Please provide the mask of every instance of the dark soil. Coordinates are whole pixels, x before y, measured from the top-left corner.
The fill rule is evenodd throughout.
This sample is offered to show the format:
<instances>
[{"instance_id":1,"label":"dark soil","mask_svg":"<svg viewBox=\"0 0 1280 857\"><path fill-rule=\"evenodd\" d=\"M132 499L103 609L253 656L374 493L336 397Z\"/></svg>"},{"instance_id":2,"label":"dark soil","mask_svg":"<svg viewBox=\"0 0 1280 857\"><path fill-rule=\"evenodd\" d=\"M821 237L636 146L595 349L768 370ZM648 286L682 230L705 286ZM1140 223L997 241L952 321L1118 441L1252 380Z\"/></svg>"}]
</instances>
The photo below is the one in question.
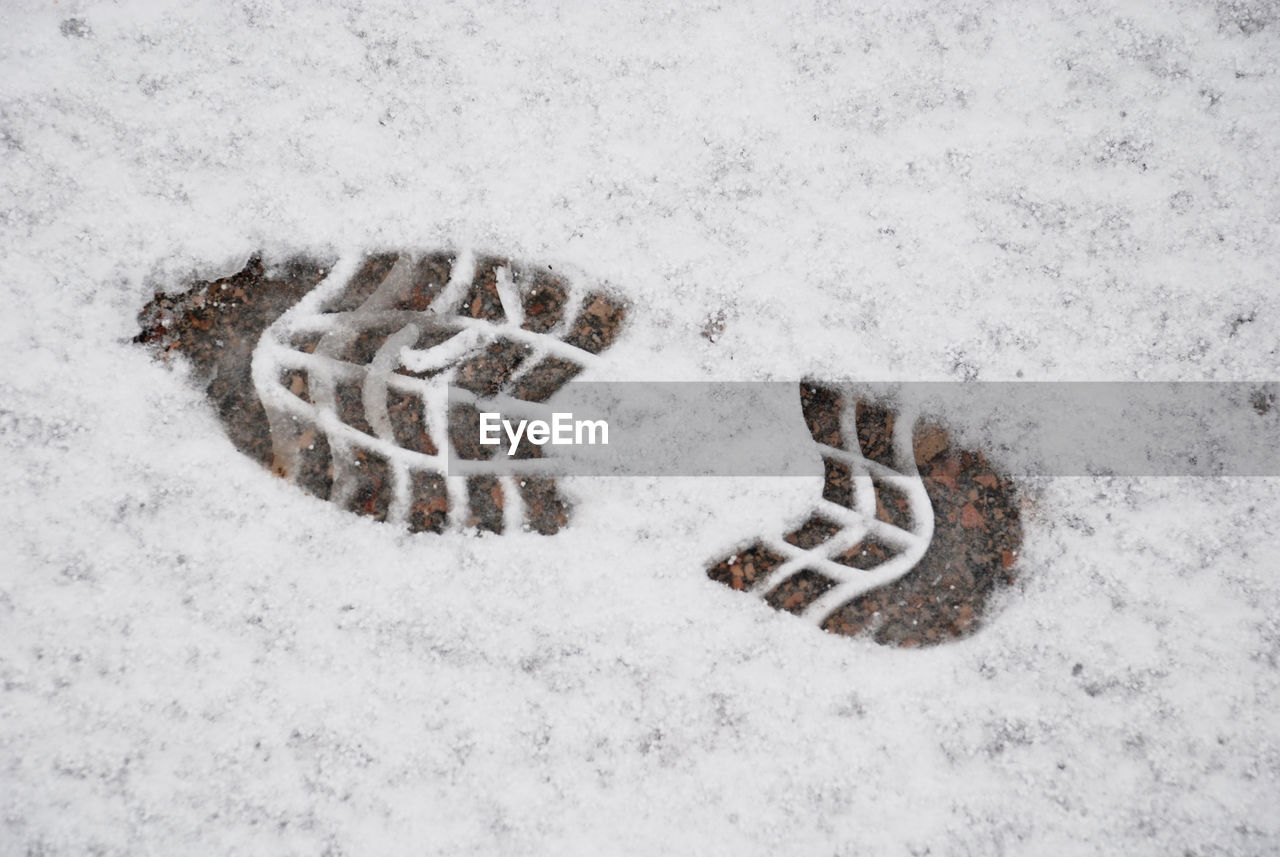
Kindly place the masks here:
<instances>
[{"instance_id":1,"label":"dark soil","mask_svg":"<svg viewBox=\"0 0 1280 857\"><path fill-rule=\"evenodd\" d=\"M450 440L459 459L466 460L487 460L493 457L497 451L497 447L479 443L480 421L480 411L472 404L451 404L449 416L449 428Z\"/></svg>"},{"instance_id":2,"label":"dark soil","mask_svg":"<svg viewBox=\"0 0 1280 857\"><path fill-rule=\"evenodd\" d=\"M870 634L877 642L910 647L930 645L966 636L979 628L989 598L997 587L1013 583L1022 535L1015 488L1010 481L994 470L981 453L954 449L945 433L931 425L917 430L916 459L935 514L934 537L928 552L911 573L887 586L856 599L830 615L823 627L840 634Z\"/></svg>"},{"instance_id":3,"label":"dark soil","mask_svg":"<svg viewBox=\"0 0 1280 857\"><path fill-rule=\"evenodd\" d=\"M257 255L237 275L209 282L195 282L178 294L157 293L139 315L141 330L134 341L151 346L162 358L180 352L191 362L235 447L318 498L331 499L334 473L333 453L324 431L290 416L288 446L293 455L276 460L265 410L258 400L251 376L252 351L266 328L321 281L333 262L300 257L268 269ZM421 330L415 348L426 349L445 343L461 329L447 321L448 314L424 315L448 285L456 257L446 251L416 256L407 286L378 321L361 329L336 358L358 366L368 365L390 336L411 323ZM523 329L546 334L564 322L569 301L568 283L549 266L528 265L496 256L483 256L458 311L471 319L506 320L497 286L499 269L507 267L524 311ZM544 402L582 370L580 364L547 356L513 384L510 380L530 354L528 345L501 338L465 359L456 372L456 385L486 398L504 391L527 401ZM357 483L345 493L349 510L384 521L391 499L390 467L379 454L357 448L348 452ZM616 340L625 316L624 304L598 290L585 296L582 310L568 327L567 342L597 354ZM440 440L430 436L421 398L390 387L387 393L388 414L397 445L429 456L437 453ZM449 499L441 473L411 471L408 525L412 531L444 531L448 519ZM569 519L569 507L550 478L526 478L519 484L529 528L545 535L557 532ZM329 314L355 312L374 294L401 257L390 251L367 256L341 294L329 299L322 311ZM468 523L482 530L502 532L504 499L500 482L492 476L470 477ZM453 405L448 416L449 440L463 460L488 460L497 450L478 444L479 410L471 405ZM361 384L355 379L335 383L335 408L338 419L367 435L373 433L364 411ZM304 402L314 402L307 372L289 369L281 373L280 384ZM309 332L296 335L290 344L301 352L314 353L323 333ZM398 365L396 372L413 378L432 377L444 369L418 373ZM540 457L541 448L523 443L516 457Z\"/></svg>"},{"instance_id":4,"label":"dark soil","mask_svg":"<svg viewBox=\"0 0 1280 857\"><path fill-rule=\"evenodd\" d=\"M932 645L966 636L979 628L990 597L998 587L1013 583L1022 535L1016 491L1010 480L997 472L980 452L956 449L945 429L923 422L914 428L913 455L936 516L933 540L925 556L912 571L896 581L853 600L833 612L822 624L827 631L847 635L868 635L878 643L908 647ZM805 382L800 388L804 418L815 441L845 449L839 418L845 404L838 389ZM896 414L884 404L857 402L855 412L858 445L864 457L895 468L892 439ZM750 589L758 579L783 560L759 543L708 569L708 576L735 589ZM766 602L778 609L799 612L829 588L832 582L815 571L804 570L766 593ZM877 518L906 530L912 523L907 498L894 486L876 478ZM824 457L823 499L852 509L853 503L851 467L837 460ZM858 570L872 570L898 553L871 536L831 559ZM784 539L802 549L811 549L831 538L839 528L816 514Z\"/></svg>"},{"instance_id":5,"label":"dark soil","mask_svg":"<svg viewBox=\"0 0 1280 857\"><path fill-rule=\"evenodd\" d=\"M415 311L425 311L443 290L449 281L454 259L451 254L441 253L427 254L417 265L414 277L406 292L396 305L397 309Z\"/></svg>"},{"instance_id":6,"label":"dark soil","mask_svg":"<svg viewBox=\"0 0 1280 857\"><path fill-rule=\"evenodd\" d=\"M586 296L583 310L574 324L571 332L565 341L569 344L597 355L613 344L620 330L625 317L625 306L602 293L593 293Z\"/></svg>"},{"instance_id":7,"label":"dark soil","mask_svg":"<svg viewBox=\"0 0 1280 857\"><path fill-rule=\"evenodd\" d=\"M467 479L470 501L470 515L468 525L479 529L496 533L503 533L503 516L504 496L502 487L498 478L493 476L472 476Z\"/></svg>"},{"instance_id":8,"label":"dark soil","mask_svg":"<svg viewBox=\"0 0 1280 857\"><path fill-rule=\"evenodd\" d=\"M527 346L505 338L488 345L478 354L468 359L458 366L454 382L456 386L483 397L493 397L499 393L526 358L531 348Z\"/></svg>"},{"instance_id":9,"label":"dark soil","mask_svg":"<svg viewBox=\"0 0 1280 857\"><path fill-rule=\"evenodd\" d=\"M822 595L837 583L816 571L805 569L793 575L774 588L765 596L765 600L771 607L798 615Z\"/></svg>"},{"instance_id":10,"label":"dark soil","mask_svg":"<svg viewBox=\"0 0 1280 857\"><path fill-rule=\"evenodd\" d=\"M896 549L883 544L873 536L869 536L852 547L832 557L834 561L852 568L863 570L871 570L899 553Z\"/></svg>"},{"instance_id":11,"label":"dark soil","mask_svg":"<svg viewBox=\"0 0 1280 857\"><path fill-rule=\"evenodd\" d=\"M386 519L392 491L390 469L385 459L375 453L358 448L350 450L357 475L355 490L352 494L348 504L348 510L382 521Z\"/></svg>"},{"instance_id":12,"label":"dark soil","mask_svg":"<svg viewBox=\"0 0 1280 857\"><path fill-rule=\"evenodd\" d=\"M1022 536L1016 491L1011 481L997 472L980 452L955 449L947 432L937 424L921 423L914 429L913 455L934 510L935 522L932 545L913 571L894 582L856 599L836 610L823 625L828 631L850 635L870 634L878 643L910 647L936 644L965 636L978 629L989 598L998 586L1013 583L1015 562ZM858 438L864 456L888 463L892 461L893 412L878 406L857 407ZM876 480L878 518L905 528L910 525L907 503L897 490ZM854 567L873 566L872 560L891 558L893 550L870 540L845 553L836 560Z\"/></svg>"},{"instance_id":13,"label":"dark soil","mask_svg":"<svg viewBox=\"0 0 1280 857\"><path fill-rule=\"evenodd\" d=\"M511 393L514 398L535 402L544 402L557 392L561 387L581 372L582 368L576 364L560 358L548 357L541 361L527 372L513 385Z\"/></svg>"},{"instance_id":14,"label":"dark soil","mask_svg":"<svg viewBox=\"0 0 1280 857\"><path fill-rule=\"evenodd\" d=\"M179 352L191 362L236 448L268 467L272 461L272 449L265 411L257 399L251 376L252 351L263 331L321 280L331 264L324 260L296 258L268 271L260 257L255 255L239 273L223 279L198 283L180 294L157 293L139 314L140 332L133 341L151 346L163 357Z\"/></svg>"},{"instance_id":15,"label":"dark soil","mask_svg":"<svg viewBox=\"0 0 1280 857\"><path fill-rule=\"evenodd\" d=\"M550 270L534 270L517 271L516 284L520 293L525 317L522 328L537 333L546 333L563 319L569 292L563 281Z\"/></svg>"},{"instance_id":16,"label":"dark soil","mask_svg":"<svg viewBox=\"0 0 1280 857\"><path fill-rule=\"evenodd\" d=\"M411 474L410 489L409 529L413 532L444 532L447 526L449 505L447 491L444 478L440 474L423 471L415 471Z\"/></svg>"},{"instance_id":17,"label":"dark soil","mask_svg":"<svg viewBox=\"0 0 1280 857\"><path fill-rule=\"evenodd\" d=\"M323 312L351 312L359 309L376 290L398 260L398 253L382 253L367 257L360 269L352 278L344 291L329 302L324 308Z\"/></svg>"},{"instance_id":18,"label":"dark soil","mask_svg":"<svg viewBox=\"0 0 1280 857\"><path fill-rule=\"evenodd\" d=\"M808 550L825 542L842 529L839 524L816 514L808 519L801 527L785 536L784 540L804 550Z\"/></svg>"},{"instance_id":19,"label":"dark soil","mask_svg":"<svg viewBox=\"0 0 1280 857\"><path fill-rule=\"evenodd\" d=\"M553 534L568 523L569 507L559 494L555 481L545 477L526 477L520 481L520 492L526 507L528 521L532 529L543 534Z\"/></svg>"},{"instance_id":20,"label":"dark soil","mask_svg":"<svg viewBox=\"0 0 1280 857\"><path fill-rule=\"evenodd\" d=\"M462 303L463 313L473 318L499 322L505 321L506 317L497 288L497 271L508 264L508 260L497 257L481 257L477 262L476 273L468 292Z\"/></svg>"},{"instance_id":21,"label":"dark soil","mask_svg":"<svg viewBox=\"0 0 1280 857\"><path fill-rule=\"evenodd\" d=\"M708 574L712 579L725 584L736 590L745 591L751 589L759 579L763 577L783 563L784 558L764 545L757 544L743 550L709 569Z\"/></svg>"},{"instance_id":22,"label":"dark soil","mask_svg":"<svg viewBox=\"0 0 1280 857\"><path fill-rule=\"evenodd\" d=\"M430 436L426 426L424 406L421 398L415 394L388 388L387 393L387 404L388 414L397 444L401 447L428 455L435 455L439 451Z\"/></svg>"},{"instance_id":23,"label":"dark soil","mask_svg":"<svg viewBox=\"0 0 1280 857\"><path fill-rule=\"evenodd\" d=\"M342 422L366 434L372 435L373 431L366 419L362 399L362 386L357 381L340 381L335 384L335 404L337 413Z\"/></svg>"}]
</instances>

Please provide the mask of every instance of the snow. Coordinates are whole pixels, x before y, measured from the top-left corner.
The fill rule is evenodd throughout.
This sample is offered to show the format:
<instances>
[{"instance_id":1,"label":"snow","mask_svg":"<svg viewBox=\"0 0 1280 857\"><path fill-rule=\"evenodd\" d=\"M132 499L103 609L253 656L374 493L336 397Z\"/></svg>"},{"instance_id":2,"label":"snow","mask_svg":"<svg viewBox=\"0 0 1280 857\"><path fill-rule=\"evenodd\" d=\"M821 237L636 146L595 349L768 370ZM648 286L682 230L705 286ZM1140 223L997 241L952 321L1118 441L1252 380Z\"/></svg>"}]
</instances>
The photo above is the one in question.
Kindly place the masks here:
<instances>
[{"instance_id":1,"label":"snow","mask_svg":"<svg viewBox=\"0 0 1280 857\"><path fill-rule=\"evenodd\" d=\"M465 245L568 265L608 281L636 306L626 339L602 356L599 377L621 380L1275 380L1280 364L1276 292L1280 219L1280 16L1269 2L1110 4L613 4L246 2L222 4L10 0L0 30L0 446L0 854L42 854L1271 854L1280 846L1280 589L1277 479L1044 479L1032 483L1021 580L972 640L927 651L898 651L824 634L705 579L702 564L809 503L821 479L578 478L573 526L554 538L407 535L312 500L236 454L190 380L131 345L137 311L157 288L238 268L250 252ZM719 312L727 321L714 344L698 333Z\"/></svg>"}]
</instances>

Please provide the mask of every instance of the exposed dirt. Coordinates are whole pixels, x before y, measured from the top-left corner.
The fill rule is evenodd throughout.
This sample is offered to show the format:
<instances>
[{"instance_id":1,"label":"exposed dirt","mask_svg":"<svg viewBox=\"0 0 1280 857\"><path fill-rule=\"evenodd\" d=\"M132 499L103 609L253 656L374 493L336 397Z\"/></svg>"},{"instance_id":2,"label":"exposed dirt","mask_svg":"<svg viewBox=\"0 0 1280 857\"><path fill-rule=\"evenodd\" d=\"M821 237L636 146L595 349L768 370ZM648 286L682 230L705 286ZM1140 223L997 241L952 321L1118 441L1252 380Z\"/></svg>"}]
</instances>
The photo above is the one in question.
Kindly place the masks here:
<instances>
[{"instance_id":1,"label":"exposed dirt","mask_svg":"<svg viewBox=\"0 0 1280 857\"><path fill-rule=\"evenodd\" d=\"M1015 487L1010 480L994 470L981 453L953 448L947 434L936 426L917 426L915 450L919 470L934 510L935 521L932 545L913 571L893 583L854 600L834 612L822 626L832 632L851 635L868 633L879 643L911 647L931 645L969 635L979 627L989 598L998 586L1013 583L1022 531ZM873 544L861 546L867 554L849 558L851 564L887 549Z\"/></svg>"},{"instance_id":2,"label":"exposed dirt","mask_svg":"<svg viewBox=\"0 0 1280 857\"><path fill-rule=\"evenodd\" d=\"M232 441L240 450L318 498L340 500L351 511L384 521L393 492L390 465L379 453L343 442L336 448L323 430L291 413L282 423L289 435L279 440L289 454L282 457L250 375L253 350L265 329L322 280L332 262L301 257L269 269L255 256L239 274L210 282L198 282L176 295L158 293L138 315L142 330L134 340L152 347L162 357L181 352L193 365ZM590 353L599 353L616 340L627 312L623 304L600 290L586 293L571 324L563 325L571 303L569 282L549 266L520 263L497 256L482 256L458 306L449 311L427 314L450 282L456 258L446 251L411 256L407 284L374 314L357 315L403 257L396 252L368 255L342 291L327 301L321 312L359 327L332 358L360 368L368 367L390 336L412 324L420 330L414 348L421 352L445 344L463 330L450 317L505 322L499 278L508 278L520 302L523 330L548 335L562 325L564 340ZM580 364L558 357L545 357L516 378L532 351L528 344L501 337L464 356L457 365L418 372L397 364L392 371L408 378L430 379L453 367L455 386L485 398L504 392L525 401L544 402L583 370ZM389 385L386 394L387 413L396 445L423 455L436 455L444 439L431 437L422 396ZM449 496L441 473L410 470L407 524L412 531L444 531L449 517ZM518 485L530 530L553 534L568 522L570 509L551 478L525 478ZM477 475L467 480L469 501L464 521L478 529L502 532L505 497L499 479ZM478 444L479 410L472 405L453 405L447 417L449 441L461 460L484 461L495 455L495 447ZM342 423L373 437L358 375L333 381L334 413ZM313 385L306 369L288 369L280 373L279 384L303 402L315 405ZM324 334L313 331L295 335L289 344L304 354L315 354ZM335 497L335 448L352 483ZM525 443L516 452L516 458L541 457L541 448Z\"/></svg>"},{"instance_id":3,"label":"exposed dirt","mask_svg":"<svg viewBox=\"0 0 1280 857\"><path fill-rule=\"evenodd\" d=\"M1022 534L1016 492L1012 482L997 472L979 452L956 449L944 428L924 421L914 428L912 454L933 508L935 520L932 542L922 560L902 578L845 603L823 620L824 630L845 635L869 635L879 643L910 647L931 645L966 636L979 627L989 598L998 586L1013 582ZM893 435L897 413L882 403L853 402L858 449L865 458L899 470L904 463L895 460ZM840 389L806 382L800 389L805 421L815 441L840 449L849 449L841 428L841 415L846 405ZM785 559L759 542L708 568L708 576L735 589L749 590ZM798 614L835 584L816 570L804 569L765 592L765 601L775 608ZM869 534L856 544L828 557L849 568L871 571L900 553ZM876 518L908 531L913 523L908 498L895 486L875 477ZM849 464L829 456L824 458L823 500L854 509L853 473ZM783 537L787 543L808 551L827 542L842 528L816 512L799 527Z\"/></svg>"},{"instance_id":4,"label":"exposed dirt","mask_svg":"<svg viewBox=\"0 0 1280 857\"><path fill-rule=\"evenodd\" d=\"M252 351L263 331L321 280L328 270L329 262L298 257L268 271L258 255L250 259L244 269L231 277L196 284L182 293L171 295L158 292L139 314L141 329L134 341L152 346L162 357L179 352L190 361L214 405L230 438L238 449L268 467L272 462L272 450L266 414L255 393L251 376Z\"/></svg>"},{"instance_id":5,"label":"exposed dirt","mask_svg":"<svg viewBox=\"0 0 1280 857\"><path fill-rule=\"evenodd\" d=\"M340 445L347 485L336 498L334 448L324 431L291 414L286 422L292 456L281 460L274 450L266 412L256 395L251 376L252 351L266 328L322 280L330 262L300 257L268 269L256 256L235 276L195 284L177 295L158 294L140 313L141 331L136 338L164 357L181 352L191 363L236 448L318 497L339 500L351 511L380 520L387 518L393 493L391 468L384 456L360 446ZM826 617L822 627L834 633L872 636L877 642L905 646L931 645L970 634L979 626L991 592L1013 580L1021 530L1014 486L991 466L980 452L956 449L940 425L916 425L912 452L936 516L932 545L914 570L890 584L850 601ZM339 357L354 366L366 367L389 337L412 322L420 330L415 348L426 350L449 342L461 329L448 323L448 314L423 315L449 284L454 259L447 252L414 256L412 274L393 306L350 338ZM522 265L493 256L483 257L458 309L464 317L504 321L499 278L508 276L521 301L523 329L543 334L563 324L570 301L568 284L550 268ZM513 381L532 351L529 346L501 336L463 358L456 371L456 385L485 398L504 392L525 401L545 401L581 371L581 365L558 357L544 357ZM602 291L584 294L579 312L565 329L565 342L596 354L615 342L627 313L624 305ZM389 387L385 404L396 444L424 455L435 455L444 439L431 437L422 396ZM414 531L444 531L451 503L443 476L427 469L409 472L407 526ZM815 440L841 450L853 439L842 437L840 416L845 404L839 389L806 382L800 390L804 417ZM866 458L894 469L894 410L882 403L856 402L856 444ZM568 522L570 510L551 478L519 479L527 528L553 534ZM735 589L749 590L785 561L781 555L760 542L709 568L709 577ZM373 295L399 260L397 253L369 255L343 292L327 302L325 313L355 313ZM496 476L468 476L467 524L483 530L503 532L506 496ZM815 569L803 569L764 594L767 604L798 614L836 583ZM495 447L478 445L478 408L455 404L448 415L449 441L463 460L484 461L495 455ZM372 436L358 379L334 382L336 416L355 430ZM896 549L870 536L829 558L852 569L871 570L898 554ZM877 518L905 530L912 525L909 500L893 485L876 478ZM827 455L822 498L853 509L853 474L849 464ZM842 529L836 521L816 513L783 538L805 551L824 544ZM314 403L311 379L303 369L282 371L278 382L301 402ZM300 352L314 354L320 335L303 334L290 343ZM415 371L396 365L398 374L427 379L444 370ZM542 450L525 444L518 457L538 457Z\"/></svg>"},{"instance_id":6,"label":"exposed dirt","mask_svg":"<svg viewBox=\"0 0 1280 857\"><path fill-rule=\"evenodd\" d=\"M759 579L763 577L783 563L784 558L764 545L756 544L745 549L717 564L707 571L710 578L740 591L751 589Z\"/></svg>"}]
</instances>

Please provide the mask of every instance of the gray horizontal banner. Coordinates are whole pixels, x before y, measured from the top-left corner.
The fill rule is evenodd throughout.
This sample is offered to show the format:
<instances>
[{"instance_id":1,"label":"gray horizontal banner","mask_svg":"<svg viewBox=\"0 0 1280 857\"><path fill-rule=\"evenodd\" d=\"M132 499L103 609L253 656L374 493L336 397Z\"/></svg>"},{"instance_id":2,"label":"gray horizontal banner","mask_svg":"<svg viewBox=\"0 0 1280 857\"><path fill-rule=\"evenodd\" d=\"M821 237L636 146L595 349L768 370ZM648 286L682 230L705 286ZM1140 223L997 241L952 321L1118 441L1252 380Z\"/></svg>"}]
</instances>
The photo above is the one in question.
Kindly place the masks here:
<instances>
[{"instance_id":1,"label":"gray horizontal banner","mask_svg":"<svg viewBox=\"0 0 1280 857\"><path fill-rule=\"evenodd\" d=\"M981 451L1010 476L1280 476L1280 384L1196 382L927 383L821 385L849 403L862 401L893 410L908 427L920 419L948 428L962 448ZM475 473L622 476L822 476L822 454L805 425L799 383L716 383L570 382L543 404L502 397L483 398L460 388L450 389L451 476ZM847 408L845 438L854 437L854 410ZM909 444L910 433L899 433L899 440Z\"/></svg>"}]
</instances>

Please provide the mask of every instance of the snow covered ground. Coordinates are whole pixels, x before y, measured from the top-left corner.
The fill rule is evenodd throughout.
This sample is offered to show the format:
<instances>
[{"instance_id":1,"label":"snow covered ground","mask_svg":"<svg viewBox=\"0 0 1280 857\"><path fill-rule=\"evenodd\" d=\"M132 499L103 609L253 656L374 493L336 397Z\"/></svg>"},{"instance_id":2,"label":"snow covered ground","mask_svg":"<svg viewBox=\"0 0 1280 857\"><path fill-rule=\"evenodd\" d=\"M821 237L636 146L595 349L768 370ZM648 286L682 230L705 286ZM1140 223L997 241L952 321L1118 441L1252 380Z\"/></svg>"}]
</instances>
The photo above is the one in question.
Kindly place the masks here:
<instances>
[{"instance_id":1,"label":"snow covered ground","mask_svg":"<svg viewBox=\"0 0 1280 857\"><path fill-rule=\"evenodd\" d=\"M627 338L605 355L605 376L625 380L951 380L1273 380L1280 376L1280 9L1267 0L1188 3L615 4L316 2L165 3L5 0L0 22L0 854L1135 854L1274 854L1280 847L1280 479L1055 479L1031 486L1021 582L971 640L909 652L826 635L706 579L704 562L809 500L821 480L577 479L574 524L555 538L410 535L339 511L274 480L233 450L199 391L130 342L138 310L158 287L237 268L251 251L468 244L572 265L613 282L636 306ZM719 312L726 328L714 344L698 333Z\"/></svg>"}]
</instances>

